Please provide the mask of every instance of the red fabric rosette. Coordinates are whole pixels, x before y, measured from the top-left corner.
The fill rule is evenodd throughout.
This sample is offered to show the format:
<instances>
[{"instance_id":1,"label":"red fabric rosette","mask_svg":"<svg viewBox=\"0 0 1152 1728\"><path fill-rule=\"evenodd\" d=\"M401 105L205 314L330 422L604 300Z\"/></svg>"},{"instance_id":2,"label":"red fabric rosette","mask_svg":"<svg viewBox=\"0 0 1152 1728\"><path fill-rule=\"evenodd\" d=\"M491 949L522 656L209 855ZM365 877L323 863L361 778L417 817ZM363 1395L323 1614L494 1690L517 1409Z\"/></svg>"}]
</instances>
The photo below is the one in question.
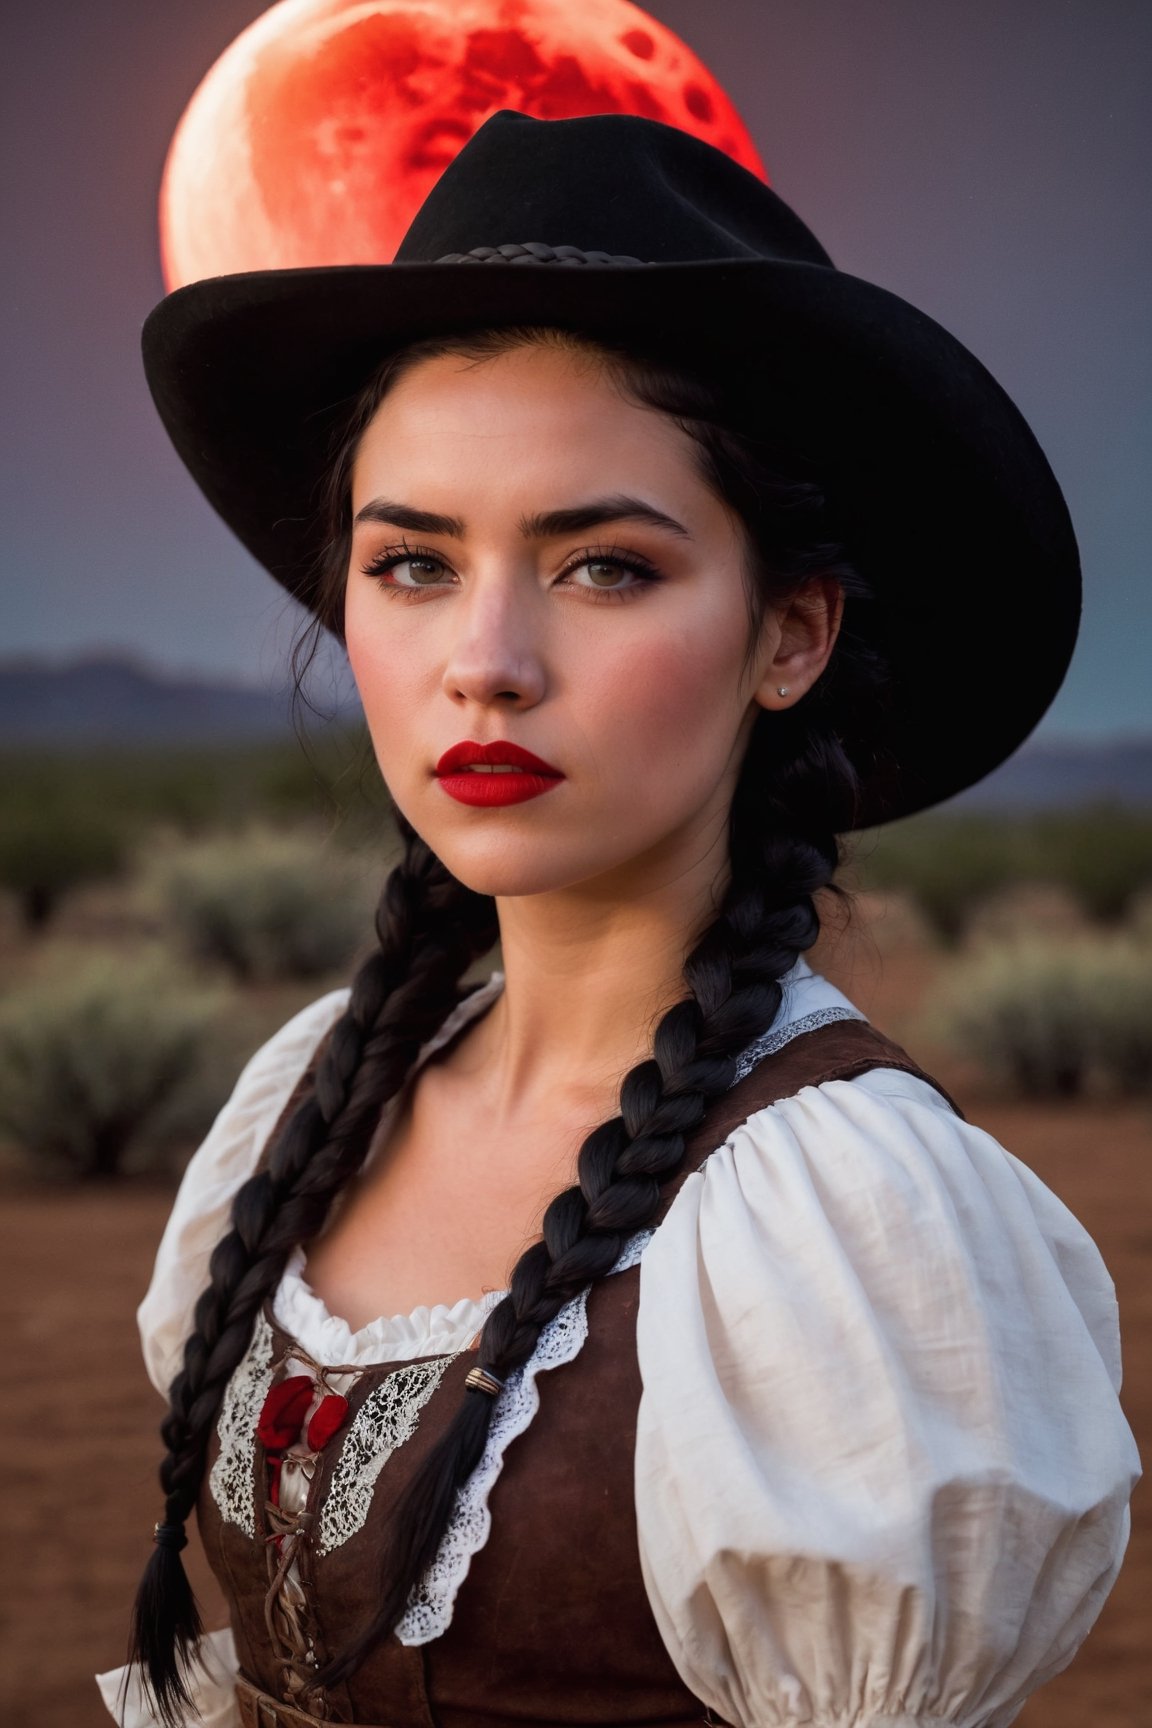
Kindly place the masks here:
<instances>
[{"instance_id":1,"label":"red fabric rosette","mask_svg":"<svg viewBox=\"0 0 1152 1728\"><path fill-rule=\"evenodd\" d=\"M258 1422L257 1435L260 1442L269 1452L282 1452L298 1438L306 1412L314 1394L315 1387L310 1375L290 1376L272 1387L265 1400Z\"/></svg>"},{"instance_id":2,"label":"red fabric rosette","mask_svg":"<svg viewBox=\"0 0 1152 1728\"><path fill-rule=\"evenodd\" d=\"M299 1439L307 1411L316 1391L316 1383L309 1375L295 1375L287 1378L270 1388L258 1419L257 1436L265 1450L269 1481L269 1500L278 1506L282 1453ZM305 1438L309 1448L314 1454L322 1449L345 1422L349 1407L348 1400L341 1395L329 1393L324 1396L308 1423Z\"/></svg>"},{"instance_id":3,"label":"red fabric rosette","mask_svg":"<svg viewBox=\"0 0 1152 1728\"><path fill-rule=\"evenodd\" d=\"M340 1428L346 1419L349 1407L347 1398L337 1394L327 1394L308 1423L306 1437L310 1449L319 1452Z\"/></svg>"}]
</instances>

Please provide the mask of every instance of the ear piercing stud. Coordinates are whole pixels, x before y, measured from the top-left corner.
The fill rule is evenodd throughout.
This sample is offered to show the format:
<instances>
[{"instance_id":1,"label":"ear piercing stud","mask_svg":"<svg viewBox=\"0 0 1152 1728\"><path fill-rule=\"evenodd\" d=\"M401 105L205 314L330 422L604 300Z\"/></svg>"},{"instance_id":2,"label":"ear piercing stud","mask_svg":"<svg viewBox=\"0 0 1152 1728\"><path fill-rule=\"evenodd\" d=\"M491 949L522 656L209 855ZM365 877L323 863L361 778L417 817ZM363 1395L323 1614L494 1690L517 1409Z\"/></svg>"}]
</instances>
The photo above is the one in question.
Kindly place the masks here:
<instances>
[{"instance_id":1,"label":"ear piercing stud","mask_svg":"<svg viewBox=\"0 0 1152 1728\"><path fill-rule=\"evenodd\" d=\"M789 686L781 686L777 688L777 694L781 697L787 696L789 692Z\"/></svg>"}]
</instances>

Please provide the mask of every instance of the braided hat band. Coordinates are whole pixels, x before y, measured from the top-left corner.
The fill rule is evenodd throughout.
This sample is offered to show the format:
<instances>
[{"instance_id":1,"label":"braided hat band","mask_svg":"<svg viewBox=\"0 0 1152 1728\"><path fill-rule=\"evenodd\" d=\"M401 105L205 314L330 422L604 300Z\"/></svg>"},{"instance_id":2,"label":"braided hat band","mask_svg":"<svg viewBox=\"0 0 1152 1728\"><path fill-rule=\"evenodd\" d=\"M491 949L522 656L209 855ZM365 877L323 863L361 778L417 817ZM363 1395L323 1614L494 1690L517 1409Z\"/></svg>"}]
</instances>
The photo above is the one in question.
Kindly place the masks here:
<instances>
[{"instance_id":1,"label":"braided hat band","mask_svg":"<svg viewBox=\"0 0 1152 1728\"><path fill-rule=\"evenodd\" d=\"M554 247L540 242L508 243L495 247L478 245L467 252L448 253L434 260L436 264L479 263L505 263L517 265L530 263L572 265L594 264L600 266L642 266L650 262L633 257L563 245Z\"/></svg>"}]
</instances>

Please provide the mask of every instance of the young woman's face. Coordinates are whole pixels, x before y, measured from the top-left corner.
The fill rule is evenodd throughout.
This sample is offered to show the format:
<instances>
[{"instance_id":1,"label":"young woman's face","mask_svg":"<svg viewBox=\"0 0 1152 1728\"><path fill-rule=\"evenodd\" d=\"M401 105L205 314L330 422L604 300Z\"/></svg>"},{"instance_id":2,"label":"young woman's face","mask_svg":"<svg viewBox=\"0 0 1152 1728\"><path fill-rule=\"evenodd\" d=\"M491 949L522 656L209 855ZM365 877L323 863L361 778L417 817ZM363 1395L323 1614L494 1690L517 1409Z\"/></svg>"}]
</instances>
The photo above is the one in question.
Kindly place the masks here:
<instances>
[{"instance_id":1,"label":"young woman's face","mask_svg":"<svg viewBox=\"0 0 1152 1728\"><path fill-rule=\"evenodd\" d=\"M748 628L740 523L699 477L690 438L665 417L625 401L596 364L562 350L526 346L476 364L448 355L417 364L388 393L363 437L353 472L353 537L345 603L346 645L380 768L395 803L453 874L477 892L513 896L594 883L613 895L669 880L726 839L727 814L760 696L773 706L780 624L769 612L760 658L742 675ZM518 744L563 775L538 796L494 806L457 801L436 773L443 752L465 741Z\"/></svg>"}]
</instances>

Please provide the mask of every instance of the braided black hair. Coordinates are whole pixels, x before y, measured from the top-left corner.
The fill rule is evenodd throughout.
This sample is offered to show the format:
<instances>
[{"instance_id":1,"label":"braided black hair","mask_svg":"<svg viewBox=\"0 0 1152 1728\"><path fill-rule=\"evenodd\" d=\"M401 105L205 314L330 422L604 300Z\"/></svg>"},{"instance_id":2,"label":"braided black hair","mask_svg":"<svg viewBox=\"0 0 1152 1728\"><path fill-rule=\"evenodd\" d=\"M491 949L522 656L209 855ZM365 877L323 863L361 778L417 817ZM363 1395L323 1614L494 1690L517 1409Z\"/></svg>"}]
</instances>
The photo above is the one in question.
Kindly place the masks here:
<instances>
[{"instance_id":1,"label":"braided black hair","mask_svg":"<svg viewBox=\"0 0 1152 1728\"><path fill-rule=\"evenodd\" d=\"M833 880L842 854L837 836L855 825L858 776L836 732L835 714L876 708L885 674L875 626L856 627L871 602L871 587L846 557L819 484L747 431L716 385L667 360L550 330L513 328L416 343L388 360L354 405L332 464L326 504L331 530L321 595L303 664L324 624L341 639L350 536L349 479L359 440L388 389L418 361L450 352L480 360L526 342L558 342L595 355L628 397L671 417L696 441L704 478L741 518L748 533L749 661L769 602L814 577L834 578L847 596L840 636L826 671L794 709L756 716L728 819L730 876L715 918L699 937L682 967L687 994L658 1021L651 1056L632 1068L620 1086L620 1113L590 1132L579 1151L576 1183L551 1200L538 1239L521 1255L480 1336L478 1363L502 1380L529 1359L544 1325L579 1291L610 1271L627 1239L655 1219L663 1190L709 1104L733 1083L738 1055L773 1021L782 1003L781 978L820 933L816 895L843 892ZM460 980L499 940L495 900L458 882L399 812L395 813L405 852L386 882L377 917L378 950L361 966L317 1069L314 1086L283 1127L266 1169L246 1182L234 1199L231 1230L215 1248L164 1424L164 1528L137 1595L130 1660L141 1662L161 1720L172 1726L188 1696L186 1674L201 1623L179 1559L178 1530L194 1508L223 1391L247 1347L258 1307L277 1286L291 1250L321 1233L333 1202L362 1163L383 1107L402 1085L420 1048L469 993ZM459 1487L481 1460L494 1408L491 1396L471 1390L412 1480L391 1521L377 1613L313 1679L319 1687L345 1680L395 1625L439 1548Z\"/></svg>"}]
</instances>

